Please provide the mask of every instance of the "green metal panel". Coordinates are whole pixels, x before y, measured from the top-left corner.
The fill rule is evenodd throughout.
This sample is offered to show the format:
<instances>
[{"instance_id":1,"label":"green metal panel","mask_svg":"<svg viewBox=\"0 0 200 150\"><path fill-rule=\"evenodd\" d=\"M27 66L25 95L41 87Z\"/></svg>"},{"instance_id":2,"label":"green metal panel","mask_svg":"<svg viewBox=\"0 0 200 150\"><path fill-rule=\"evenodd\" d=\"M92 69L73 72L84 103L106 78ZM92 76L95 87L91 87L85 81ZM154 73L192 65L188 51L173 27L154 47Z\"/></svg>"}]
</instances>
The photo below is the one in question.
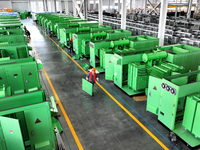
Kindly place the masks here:
<instances>
[{"instance_id":1,"label":"green metal panel","mask_svg":"<svg viewBox=\"0 0 200 150\"><path fill-rule=\"evenodd\" d=\"M24 124L27 128L27 130L30 142L31 148L32 149L38 150L51 149L55 149L55 145L53 129L51 119L50 109L49 102L43 102L33 105L31 105L3 111L0 112L1 117L2 116L12 116L17 119L22 118L17 114L21 112L25 113L24 114L25 120Z\"/></svg>"},{"instance_id":2,"label":"green metal panel","mask_svg":"<svg viewBox=\"0 0 200 150\"><path fill-rule=\"evenodd\" d=\"M21 29L10 29L4 30L0 30L0 36L9 35L14 35L18 34L19 35L25 34L25 31L20 28Z\"/></svg>"},{"instance_id":3,"label":"green metal panel","mask_svg":"<svg viewBox=\"0 0 200 150\"><path fill-rule=\"evenodd\" d=\"M100 59L100 48L109 48L110 46L110 41L101 41L103 42L99 41L92 41L89 43L90 51L90 65L95 68L100 72L102 72L101 70L103 69L100 67L100 63L96 61L96 57L99 57ZM104 68L103 71L104 73Z\"/></svg>"},{"instance_id":4,"label":"green metal panel","mask_svg":"<svg viewBox=\"0 0 200 150\"><path fill-rule=\"evenodd\" d=\"M38 78L36 79L39 80L37 66L36 68L35 64L31 64L33 65L23 65L22 68L23 79L24 77L25 88L26 92L36 91L38 90L38 86L40 85L38 82L37 83L35 78L33 78L34 76Z\"/></svg>"},{"instance_id":5,"label":"green metal panel","mask_svg":"<svg viewBox=\"0 0 200 150\"><path fill-rule=\"evenodd\" d=\"M7 64L1 65L0 65L2 80L0 80L1 83L5 84L6 87L11 87L12 96L13 95L28 92L35 91L41 89L41 85L39 79L39 75L37 69L38 69L37 64L38 63L33 61L31 62L17 63L13 63L15 60L13 62L11 61L10 65L7 61ZM7 80L7 84L6 82Z\"/></svg>"},{"instance_id":6,"label":"green metal panel","mask_svg":"<svg viewBox=\"0 0 200 150\"><path fill-rule=\"evenodd\" d=\"M129 63L128 66L129 67L128 70L128 87L132 88L134 91L145 90L143 89L147 88L148 84L148 79L149 77L147 73L147 67L146 65L142 65L133 63Z\"/></svg>"},{"instance_id":7,"label":"green metal panel","mask_svg":"<svg viewBox=\"0 0 200 150\"><path fill-rule=\"evenodd\" d=\"M195 114L194 123L193 127L192 132L195 136L196 138L200 138L200 130L199 126L200 122L200 103L198 100L196 112Z\"/></svg>"},{"instance_id":8,"label":"green metal panel","mask_svg":"<svg viewBox=\"0 0 200 150\"><path fill-rule=\"evenodd\" d=\"M82 90L86 92L87 93L92 96L93 92L93 84L82 78Z\"/></svg>"},{"instance_id":9,"label":"green metal panel","mask_svg":"<svg viewBox=\"0 0 200 150\"><path fill-rule=\"evenodd\" d=\"M114 78L114 61L113 63L112 58L113 54L106 53L105 56L105 65L106 63L105 70L105 79L108 80L112 80L113 82Z\"/></svg>"},{"instance_id":10,"label":"green metal panel","mask_svg":"<svg viewBox=\"0 0 200 150\"><path fill-rule=\"evenodd\" d=\"M10 109L14 108L28 105L38 103L45 101L46 101L46 97L44 91L37 91L33 92L11 96L0 98L0 111L8 109Z\"/></svg>"},{"instance_id":11,"label":"green metal panel","mask_svg":"<svg viewBox=\"0 0 200 150\"><path fill-rule=\"evenodd\" d=\"M13 59L25 58L29 57L29 51L32 50L32 47L30 47L25 44L24 45L20 45L12 46L10 45L2 47L4 46L0 46L0 58L10 57L8 58Z\"/></svg>"},{"instance_id":12,"label":"green metal panel","mask_svg":"<svg viewBox=\"0 0 200 150\"><path fill-rule=\"evenodd\" d=\"M149 76L148 90L147 101L147 108L146 106L147 111L149 111L157 115L158 115L159 106L160 102L160 96L161 98L160 92L161 94L161 87L162 79L151 76Z\"/></svg>"},{"instance_id":13,"label":"green metal panel","mask_svg":"<svg viewBox=\"0 0 200 150\"><path fill-rule=\"evenodd\" d=\"M4 46L2 45L6 44L21 43L27 43L28 38L26 36L22 35L9 35L5 36L2 36L4 37L0 36L0 46Z\"/></svg>"},{"instance_id":14,"label":"green metal panel","mask_svg":"<svg viewBox=\"0 0 200 150\"><path fill-rule=\"evenodd\" d=\"M17 119L15 119L4 117L1 116L0 119L0 142L0 149L3 150L25 150L25 149L22 137L20 126L19 120Z\"/></svg>"},{"instance_id":15,"label":"green metal panel","mask_svg":"<svg viewBox=\"0 0 200 150\"><path fill-rule=\"evenodd\" d=\"M40 107L38 107L27 109L24 111L27 125L28 130L31 143L31 146L34 150L34 148L37 150L41 150L55 148L55 144L53 136L52 124L51 119L50 111L46 111L49 110L50 110L48 102L44 102L42 106L41 104ZM37 118L40 122L37 123ZM35 104L38 105L40 104Z\"/></svg>"},{"instance_id":16,"label":"green metal panel","mask_svg":"<svg viewBox=\"0 0 200 150\"><path fill-rule=\"evenodd\" d=\"M8 80L9 84L12 88L12 95L17 94L24 93L25 91L24 84L22 84L23 82L23 76L21 70L21 66L11 66L13 67L8 67L10 68L6 69L6 72L8 76Z\"/></svg>"},{"instance_id":17,"label":"green metal panel","mask_svg":"<svg viewBox=\"0 0 200 150\"><path fill-rule=\"evenodd\" d=\"M189 95L194 93L199 92L199 89L195 87L197 87L200 86L200 82L198 82L190 83L190 82L185 83L185 81L181 83L179 81L179 84L172 82L173 80L175 81L179 78L188 78L188 81L190 81L190 78L196 74L199 74L200 72L200 71L195 71L193 72L192 72L181 74L171 76L163 78L162 80L162 84L165 84L165 86L162 86L161 92L160 109L158 115L158 119L170 129L173 130L175 126L176 118L183 116L183 105L179 106L179 104L183 100L185 101L185 97ZM171 88L175 89L173 91L174 93L172 94Z\"/></svg>"},{"instance_id":18,"label":"green metal panel","mask_svg":"<svg viewBox=\"0 0 200 150\"><path fill-rule=\"evenodd\" d=\"M198 100L194 98L193 99L193 94L192 96L188 96L186 100L186 102L184 116L182 124L185 128L186 129L190 131L191 133L192 131L194 120L195 114L197 106L197 104Z\"/></svg>"},{"instance_id":19,"label":"green metal panel","mask_svg":"<svg viewBox=\"0 0 200 150\"><path fill-rule=\"evenodd\" d=\"M197 70L199 65L200 65L200 58L199 60L200 54L200 48L195 47L187 45L181 44L176 44L178 45L166 46L157 49L162 51L164 50L168 52L168 57L166 59L167 61L172 62L172 63L177 65L182 66L186 69L187 73L190 70Z\"/></svg>"},{"instance_id":20,"label":"green metal panel","mask_svg":"<svg viewBox=\"0 0 200 150\"><path fill-rule=\"evenodd\" d=\"M10 29L14 29L21 28L22 24L23 23L17 23L13 24L12 23L8 24L0 24L0 30Z\"/></svg>"}]
</instances>

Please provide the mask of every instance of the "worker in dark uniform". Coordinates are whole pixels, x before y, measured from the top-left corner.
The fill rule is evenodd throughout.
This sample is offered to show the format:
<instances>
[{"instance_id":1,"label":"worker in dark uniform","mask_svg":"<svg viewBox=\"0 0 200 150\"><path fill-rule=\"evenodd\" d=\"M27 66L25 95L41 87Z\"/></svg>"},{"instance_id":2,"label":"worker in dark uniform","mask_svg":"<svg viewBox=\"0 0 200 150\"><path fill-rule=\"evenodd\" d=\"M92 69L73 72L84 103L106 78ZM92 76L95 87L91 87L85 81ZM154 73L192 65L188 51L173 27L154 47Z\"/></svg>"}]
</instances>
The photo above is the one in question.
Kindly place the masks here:
<instances>
[{"instance_id":1,"label":"worker in dark uniform","mask_svg":"<svg viewBox=\"0 0 200 150\"><path fill-rule=\"evenodd\" d=\"M95 74L96 69L94 68L92 68L92 71L88 72L87 77L86 75L86 80L93 84L93 86L95 82L96 84L96 80L99 81L99 78L96 77L96 72Z\"/></svg>"},{"instance_id":2,"label":"worker in dark uniform","mask_svg":"<svg viewBox=\"0 0 200 150\"><path fill-rule=\"evenodd\" d=\"M53 36L52 31L49 30L49 28L47 28L48 36L51 37Z\"/></svg>"},{"instance_id":3,"label":"worker in dark uniform","mask_svg":"<svg viewBox=\"0 0 200 150\"><path fill-rule=\"evenodd\" d=\"M25 25L24 28L25 32L27 29Z\"/></svg>"},{"instance_id":4,"label":"worker in dark uniform","mask_svg":"<svg viewBox=\"0 0 200 150\"><path fill-rule=\"evenodd\" d=\"M32 38L30 36L30 32L27 30L26 29L25 34L28 38Z\"/></svg>"},{"instance_id":5,"label":"worker in dark uniform","mask_svg":"<svg viewBox=\"0 0 200 150\"><path fill-rule=\"evenodd\" d=\"M69 52L72 53L73 49L73 38L71 38L69 42L69 46L70 46Z\"/></svg>"}]
</instances>

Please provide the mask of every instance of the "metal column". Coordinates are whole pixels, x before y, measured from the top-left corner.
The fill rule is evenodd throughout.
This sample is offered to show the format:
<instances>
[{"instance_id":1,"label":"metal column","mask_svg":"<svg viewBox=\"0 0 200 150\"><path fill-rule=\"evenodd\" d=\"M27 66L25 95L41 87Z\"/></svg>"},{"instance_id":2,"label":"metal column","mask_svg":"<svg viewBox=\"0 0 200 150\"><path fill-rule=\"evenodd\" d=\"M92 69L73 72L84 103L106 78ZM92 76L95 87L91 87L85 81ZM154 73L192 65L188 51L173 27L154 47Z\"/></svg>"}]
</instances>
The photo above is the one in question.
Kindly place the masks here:
<instances>
[{"instance_id":1,"label":"metal column","mask_svg":"<svg viewBox=\"0 0 200 150\"><path fill-rule=\"evenodd\" d=\"M197 0L196 12L194 13L199 14L200 12L200 0Z\"/></svg>"},{"instance_id":2,"label":"metal column","mask_svg":"<svg viewBox=\"0 0 200 150\"><path fill-rule=\"evenodd\" d=\"M62 13L62 5L61 0L59 0L59 9L61 15Z\"/></svg>"},{"instance_id":3,"label":"metal column","mask_svg":"<svg viewBox=\"0 0 200 150\"><path fill-rule=\"evenodd\" d=\"M127 13L126 6L126 0L122 0L122 7L121 20L121 29L126 29L126 11Z\"/></svg>"},{"instance_id":4,"label":"metal column","mask_svg":"<svg viewBox=\"0 0 200 150\"><path fill-rule=\"evenodd\" d=\"M54 6L55 12L57 12L56 5L56 0L54 0Z\"/></svg>"},{"instance_id":5,"label":"metal column","mask_svg":"<svg viewBox=\"0 0 200 150\"><path fill-rule=\"evenodd\" d=\"M102 11L103 4L102 0L99 0L98 8L99 12L99 25L103 25L103 9Z\"/></svg>"},{"instance_id":6,"label":"metal column","mask_svg":"<svg viewBox=\"0 0 200 150\"><path fill-rule=\"evenodd\" d=\"M68 7L68 0L65 0L65 14L68 14L68 10L69 12Z\"/></svg>"},{"instance_id":7,"label":"metal column","mask_svg":"<svg viewBox=\"0 0 200 150\"><path fill-rule=\"evenodd\" d=\"M91 10L90 5L90 0L88 0L88 11L90 11Z\"/></svg>"},{"instance_id":8,"label":"metal column","mask_svg":"<svg viewBox=\"0 0 200 150\"><path fill-rule=\"evenodd\" d=\"M86 20L87 18L87 11L88 9L87 10L88 5L87 1L88 3L88 0L84 0L84 16Z\"/></svg>"},{"instance_id":9,"label":"metal column","mask_svg":"<svg viewBox=\"0 0 200 150\"><path fill-rule=\"evenodd\" d=\"M12 2L12 0L10 0L11 5L11 9L13 9Z\"/></svg>"},{"instance_id":10,"label":"metal column","mask_svg":"<svg viewBox=\"0 0 200 150\"><path fill-rule=\"evenodd\" d=\"M144 2L144 13L147 14L147 9L146 11L147 5L147 0L144 0L145 4Z\"/></svg>"},{"instance_id":11,"label":"metal column","mask_svg":"<svg viewBox=\"0 0 200 150\"><path fill-rule=\"evenodd\" d=\"M132 5L132 0L130 0L130 13L132 13L132 9L133 3Z\"/></svg>"},{"instance_id":12,"label":"metal column","mask_svg":"<svg viewBox=\"0 0 200 150\"><path fill-rule=\"evenodd\" d=\"M50 10L48 8L48 2L49 1L45 0L46 7L46 11Z\"/></svg>"},{"instance_id":13,"label":"metal column","mask_svg":"<svg viewBox=\"0 0 200 150\"><path fill-rule=\"evenodd\" d=\"M175 19L177 16L178 6L176 6L175 11ZM179 0L176 0L176 4L177 2Z\"/></svg>"},{"instance_id":14,"label":"metal column","mask_svg":"<svg viewBox=\"0 0 200 150\"><path fill-rule=\"evenodd\" d=\"M28 10L31 11L31 7L30 0L28 0Z\"/></svg>"},{"instance_id":15,"label":"metal column","mask_svg":"<svg viewBox=\"0 0 200 150\"><path fill-rule=\"evenodd\" d=\"M192 2L194 0L188 0L188 6L187 15L187 19L190 19L191 15Z\"/></svg>"},{"instance_id":16,"label":"metal column","mask_svg":"<svg viewBox=\"0 0 200 150\"><path fill-rule=\"evenodd\" d=\"M94 0L93 9L94 11L96 8L96 0Z\"/></svg>"},{"instance_id":17,"label":"metal column","mask_svg":"<svg viewBox=\"0 0 200 150\"><path fill-rule=\"evenodd\" d=\"M111 12L110 9L110 0L108 0L108 12L110 13Z\"/></svg>"},{"instance_id":18,"label":"metal column","mask_svg":"<svg viewBox=\"0 0 200 150\"><path fill-rule=\"evenodd\" d=\"M120 0L118 0L118 11L120 14Z\"/></svg>"},{"instance_id":19,"label":"metal column","mask_svg":"<svg viewBox=\"0 0 200 150\"><path fill-rule=\"evenodd\" d=\"M50 6L52 13L54 10L54 5L53 1L55 0L50 0L50 4L51 8Z\"/></svg>"},{"instance_id":20,"label":"metal column","mask_svg":"<svg viewBox=\"0 0 200 150\"><path fill-rule=\"evenodd\" d=\"M182 2L182 0L180 0L180 5ZM181 12L181 6L179 11Z\"/></svg>"},{"instance_id":21,"label":"metal column","mask_svg":"<svg viewBox=\"0 0 200 150\"><path fill-rule=\"evenodd\" d=\"M162 0L161 4L161 8L159 22L158 36L159 40L159 46L163 46L164 44L164 38L165 32L166 20L167 12L168 4L168 0Z\"/></svg>"},{"instance_id":22,"label":"metal column","mask_svg":"<svg viewBox=\"0 0 200 150\"><path fill-rule=\"evenodd\" d=\"M73 2L73 13L74 17L78 16L76 14L76 9L75 2Z\"/></svg>"},{"instance_id":23,"label":"metal column","mask_svg":"<svg viewBox=\"0 0 200 150\"><path fill-rule=\"evenodd\" d=\"M45 0L43 0L43 11L46 11L45 4Z\"/></svg>"}]
</instances>

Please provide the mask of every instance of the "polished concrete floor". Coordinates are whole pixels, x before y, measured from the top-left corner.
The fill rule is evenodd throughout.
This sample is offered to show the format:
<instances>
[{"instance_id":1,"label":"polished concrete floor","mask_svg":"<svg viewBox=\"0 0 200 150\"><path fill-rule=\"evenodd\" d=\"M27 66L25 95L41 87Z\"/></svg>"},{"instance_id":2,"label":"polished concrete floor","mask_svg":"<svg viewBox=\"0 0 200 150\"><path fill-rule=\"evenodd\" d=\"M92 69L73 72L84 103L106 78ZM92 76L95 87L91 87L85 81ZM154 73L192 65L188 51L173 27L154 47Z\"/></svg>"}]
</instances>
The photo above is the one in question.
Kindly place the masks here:
<instances>
[{"instance_id":1,"label":"polished concrete floor","mask_svg":"<svg viewBox=\"0 0 200 150\"><path fill-rule=\"evenodd\" d=\"M94 86L94 96L90 96L82 90L82 78L85 78L86 74L62 51L34 24L32 20L22 20L23 24L26 25L31 34L31 41L38 54L49 77L58 95L71 122L83 148L86 150L158 150L164 149L139 125L114 101L97 85ZM183 149L185 150L190 149L180 140L176 143L169 143L169 130L157 121L157 116L146 111L146 101L136 102L133 98L128 96L111 82L104 79L104 74L97 75L100 79L100 84L121 104L153 134L169 149ZM75 150L79 149L65 119L61 113L60 121L64 130L62 136L66 149L70 149ZM43 72L40 73L42 83L45 90L51 95L54 95ZM56 37L52 39L57 43L59 43ZM77 61L79 64L87 62L87 61ZM68 54L68 51L65 47L64 49Z\"/></svg>"}]
</instances>

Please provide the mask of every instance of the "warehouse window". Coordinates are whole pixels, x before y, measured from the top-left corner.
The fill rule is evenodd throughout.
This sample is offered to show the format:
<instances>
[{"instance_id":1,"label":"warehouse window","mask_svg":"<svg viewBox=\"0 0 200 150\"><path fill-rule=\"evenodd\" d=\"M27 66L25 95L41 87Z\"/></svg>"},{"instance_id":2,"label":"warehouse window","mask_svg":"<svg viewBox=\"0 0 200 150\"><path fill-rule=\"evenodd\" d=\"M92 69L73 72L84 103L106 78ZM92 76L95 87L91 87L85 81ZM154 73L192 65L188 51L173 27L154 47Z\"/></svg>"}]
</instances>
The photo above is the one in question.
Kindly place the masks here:
<instances>
[{"instance_id":1,"label":"warehouse window","mask_svg":"<svg viewBox=\"0 0 200 150\"><path fill-rule=\"evenodd\" d=\"M31 2L31 10L32 12L36 12L36 2Z\"/></svg>"},{"instance_id":2,"label":"warehouse window","mask_svg":"<svg viewBox=\"0 0 200 150\"><path fill-rule=\"evenodd\" d=\"M31 2L31 11L36 12L42 12L44 10L43 7L43 2L42 2L35 1Z\"/></svg>"},{"instance_id":3,"label":"warehouse window","mask_svg":"<svg viewBox=\"0 0 200 150\"><path fill-rule=\"evenodd\" d=\"M56 10L59 11L59 3L60 2L56 1Z\"/></svg>"},{"instance_id":4,"label":"warehouse window","mask_svg":"<svg viewBox=\"0 0 200 150\"><path fill-rule=\"evenodd\" d=\"M41 11L45 10L43 8L43 2L38 2L38 7L37 11L41 12Z\"/></svg>"}]
</instances>

